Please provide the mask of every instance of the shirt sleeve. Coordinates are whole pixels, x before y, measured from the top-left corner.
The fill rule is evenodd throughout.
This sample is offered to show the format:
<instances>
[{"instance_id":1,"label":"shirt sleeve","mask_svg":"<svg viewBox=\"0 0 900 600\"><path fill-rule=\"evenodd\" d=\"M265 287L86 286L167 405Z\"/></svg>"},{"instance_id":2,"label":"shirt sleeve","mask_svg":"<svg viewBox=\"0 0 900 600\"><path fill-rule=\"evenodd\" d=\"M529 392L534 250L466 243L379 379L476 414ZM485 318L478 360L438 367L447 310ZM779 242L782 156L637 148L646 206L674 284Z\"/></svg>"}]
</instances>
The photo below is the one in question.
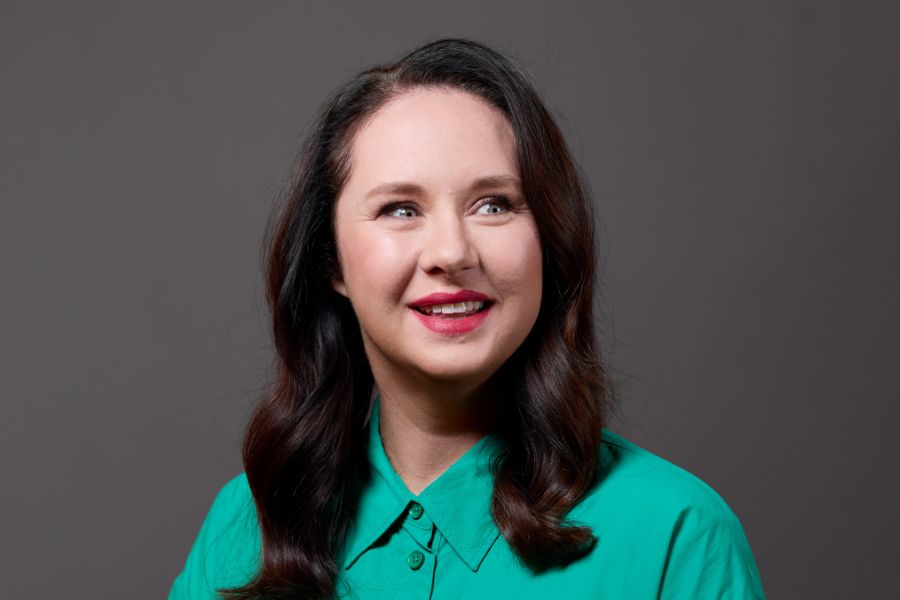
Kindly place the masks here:
<instances>
[{"instance_id":1,"label":"shirt sleeve","mask_svg":"<svg viewBox=\"0 0 900 600\"><path fill-rule=\"evenodd\" d=\"M182 570L173 582L167 600L219 600L218 589L242 585L251 579L258 565L259 538L255 512L245 475L242 474L228 482L218 493L202 524Z\"/></svg>"},{"instance_id":2,"label":"shirt sleeve","mask_svg":"<svg viewBox=\"0 0 900 600\"><path fill-rule=\"evenodd\" d=\"M695 598L765 600L759 572L743 529L737 517L726 503L713 491L709 490L707 500L701 504L684 508L680 513L671 537L661 584L659 598L664 599Z\"/></svg>"}]
</instances>

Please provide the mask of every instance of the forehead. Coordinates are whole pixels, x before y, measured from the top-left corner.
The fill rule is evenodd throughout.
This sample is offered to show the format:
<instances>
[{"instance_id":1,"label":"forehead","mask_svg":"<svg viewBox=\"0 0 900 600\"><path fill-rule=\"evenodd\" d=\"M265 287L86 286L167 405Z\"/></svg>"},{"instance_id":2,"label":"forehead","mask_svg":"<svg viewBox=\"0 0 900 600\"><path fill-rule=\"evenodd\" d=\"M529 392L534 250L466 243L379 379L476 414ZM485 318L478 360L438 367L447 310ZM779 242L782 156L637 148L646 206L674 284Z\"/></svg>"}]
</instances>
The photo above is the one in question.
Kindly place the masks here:
<instances>
[{"instance_id":1,"label":"forehead","mask_svg":"<svg viewBox=\"0 0 900 600\"><path fill-rule=\"evenodd\" d=\"M348 186L356 187L388 180L414 180L426 185L447 186L486 175L518 175L513 129L504 113L481 98L467 92L450 88L418 88L401 94L378 109L357 133L351 145L351 171Z\"/></svg>"}]
</instances>

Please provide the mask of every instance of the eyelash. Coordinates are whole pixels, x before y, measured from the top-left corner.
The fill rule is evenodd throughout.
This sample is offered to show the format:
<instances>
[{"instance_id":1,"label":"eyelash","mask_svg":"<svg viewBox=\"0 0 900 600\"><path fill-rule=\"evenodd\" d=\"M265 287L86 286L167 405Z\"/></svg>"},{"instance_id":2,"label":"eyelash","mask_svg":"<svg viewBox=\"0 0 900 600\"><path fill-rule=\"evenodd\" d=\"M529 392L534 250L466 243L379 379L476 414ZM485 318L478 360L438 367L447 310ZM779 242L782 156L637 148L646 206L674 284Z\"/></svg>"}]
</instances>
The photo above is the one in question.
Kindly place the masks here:
<instances>
[{"instance_id":1,"label":"eyelash","mask_svg":"<svg viewBox=\"0 0 900 600\"><path fill-rule=\"evenodd\" d=\"M504 208L508 212L512 209L513 205L512 201L508 198L504 196L491 196L488 201L483 203L481 206L495 204ZM402 208L408 208L416 210L415 206L408 202L402 201L404 202L391 202L383 206L379 211L379 215L392 212L394 210Z\"/></svg>"}]
</instances>

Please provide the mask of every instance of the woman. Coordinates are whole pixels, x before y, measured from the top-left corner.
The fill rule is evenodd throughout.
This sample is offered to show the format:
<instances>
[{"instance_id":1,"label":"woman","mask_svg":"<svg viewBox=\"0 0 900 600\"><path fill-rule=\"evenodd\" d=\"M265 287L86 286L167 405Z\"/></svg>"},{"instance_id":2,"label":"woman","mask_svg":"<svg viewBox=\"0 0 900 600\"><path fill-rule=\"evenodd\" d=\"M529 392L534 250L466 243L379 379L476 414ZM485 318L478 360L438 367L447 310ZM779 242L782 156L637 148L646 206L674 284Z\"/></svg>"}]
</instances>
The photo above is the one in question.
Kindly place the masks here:
<instances>
[{"instance_id":1,"label":"woman","mask_svg":"<svg viewBox=\"0 0 900 600\"><path fill-rule=\"evenodd\" d=\"M267 289L278 356L277 379L250 422L244 444L245 473L225 485L215 501L169 598L317 598L321 597L572 598L763 598L759 575L741 525L726 503L702 481L603 428L611 407L611 389L598 354L593 327L596 248L590 202L560 132L525 76L500 54L478 43L450 38L428 44L391 65L363 72L332 96L305 142L290 192L269 235Z\"/></svg>"}]
</instances>

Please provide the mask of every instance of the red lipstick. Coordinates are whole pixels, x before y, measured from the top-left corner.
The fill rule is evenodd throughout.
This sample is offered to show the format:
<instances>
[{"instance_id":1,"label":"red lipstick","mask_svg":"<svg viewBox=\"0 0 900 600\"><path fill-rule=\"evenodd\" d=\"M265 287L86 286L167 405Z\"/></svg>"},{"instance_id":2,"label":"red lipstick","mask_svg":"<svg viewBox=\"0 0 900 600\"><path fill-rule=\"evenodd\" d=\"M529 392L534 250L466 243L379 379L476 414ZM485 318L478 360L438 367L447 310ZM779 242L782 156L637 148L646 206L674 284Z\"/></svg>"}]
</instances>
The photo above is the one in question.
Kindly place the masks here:
<instances>
[{"instance_id":1,"label":"red lipstick","mask_svg":"<svg viewBox=\"0 0 900 600\"><path fill-rule=\"evenodd\" d=\"M478 301L491 302L490 298L482 293L471 290L462 290L455 292L436 292L420 298L411 303L410 306L415 307L427 306L435 304L452 303L467 301Z\"/></svg>"},{"instance_id":2,"label":"red lipstick","mask_svg":"<svg viewBox=\"0 0 900 600\"><path fill-rule=\"evenodd\" d=\"M493 302L488 296L471 290L463 290L456 292L436 292L418 299L409 305L413 313L425 327L434 332L449 335L456 335L469 332L477 328L487 317ZM463 302L466 301L484 301L484 306L480 311L464 317L456 317L425 314L417 308L431 305Z\"/></svg>"}]
</instances>

